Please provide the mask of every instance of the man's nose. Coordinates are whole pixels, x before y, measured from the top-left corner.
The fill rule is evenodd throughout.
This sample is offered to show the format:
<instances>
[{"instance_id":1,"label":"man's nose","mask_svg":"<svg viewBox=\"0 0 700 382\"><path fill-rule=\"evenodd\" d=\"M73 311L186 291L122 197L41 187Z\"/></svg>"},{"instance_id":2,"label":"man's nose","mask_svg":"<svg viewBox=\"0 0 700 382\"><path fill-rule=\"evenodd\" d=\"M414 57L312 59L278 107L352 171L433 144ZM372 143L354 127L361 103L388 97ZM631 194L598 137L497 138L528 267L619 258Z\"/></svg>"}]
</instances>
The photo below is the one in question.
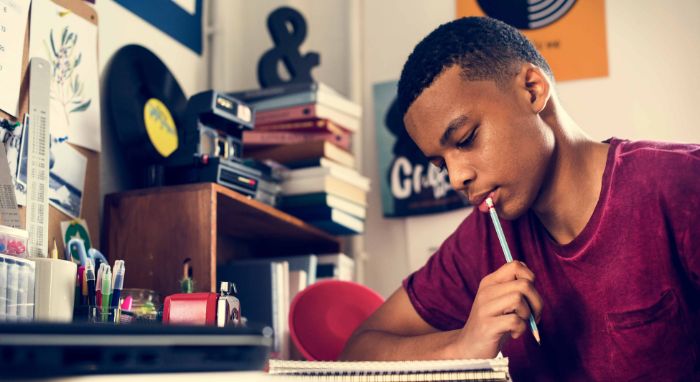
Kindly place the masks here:
<instances>
[{"instance_id":1,"label":"man's nose","mask_svg":"<svg viewBox=\"0 0 700 382\"><path fill-rule=\"evenodd\" d=\"M448 172L449 182L456 191L465 191L475 176L475 171L464 158L445 158L445 162Z\"/></svg>"}]
</instances>

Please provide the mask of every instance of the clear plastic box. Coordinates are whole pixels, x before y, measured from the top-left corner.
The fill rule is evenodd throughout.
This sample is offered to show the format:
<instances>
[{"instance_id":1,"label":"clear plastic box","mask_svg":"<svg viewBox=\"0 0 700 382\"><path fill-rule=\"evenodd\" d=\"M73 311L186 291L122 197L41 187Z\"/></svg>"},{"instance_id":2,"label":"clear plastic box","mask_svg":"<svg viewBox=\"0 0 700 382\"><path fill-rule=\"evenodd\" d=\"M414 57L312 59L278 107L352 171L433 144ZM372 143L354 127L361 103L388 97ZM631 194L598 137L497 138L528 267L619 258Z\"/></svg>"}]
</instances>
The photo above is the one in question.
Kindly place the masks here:
<instances>
[{"instance_id":1,"label":"clear plastic box","mask_svg":"<svg viewBox=\"0 0 700 382\"><path fill-rule=\"evenodd\" d=\"M25 258L28 256L27 251L28 233L26 230L0 225L0 254L10 255Z\"/></svg>"},{"instance_id":2,"label":"clear plastic box","mask_svg":"<svg viewBox=\"0 0 700 382\"><path fill-rule=\"evenodd\" d=\"M34 307L35 299L34 294L35 272L35 265L34 261L6 255L0 253L0 322L8 321L12 322L21 321L31 321L34 317Z\"/></svg>"}]
</instances>

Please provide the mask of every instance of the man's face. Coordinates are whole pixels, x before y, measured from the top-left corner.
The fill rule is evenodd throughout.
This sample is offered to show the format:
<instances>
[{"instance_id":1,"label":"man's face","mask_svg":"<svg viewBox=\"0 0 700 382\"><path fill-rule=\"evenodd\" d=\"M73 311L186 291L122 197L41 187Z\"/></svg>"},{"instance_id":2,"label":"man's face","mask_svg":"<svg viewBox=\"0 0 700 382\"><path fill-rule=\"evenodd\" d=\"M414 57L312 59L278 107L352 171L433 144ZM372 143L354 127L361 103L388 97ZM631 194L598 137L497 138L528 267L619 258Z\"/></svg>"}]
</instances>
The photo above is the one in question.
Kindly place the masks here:
<instances>
[{"instance_id":1,"label":"man's face","mask_svg":"<svg viewBox=\"0 0 700 382\"><path fill-rule=\"evenodd\" d=\"M522 72L501 88L493 80L469 81L460 77L461 68L453 66L441 74L415 101L408 110L404 119L407 132L434 165L447 169L451 183L455 190L465 192L474 206L479 206L491 192L500 216L511 221L526 212L533 204L541 187L554 147L553 133L539 116L543 103L542 94L528 90L528 76Z\"/></svg>"}]
</instances>

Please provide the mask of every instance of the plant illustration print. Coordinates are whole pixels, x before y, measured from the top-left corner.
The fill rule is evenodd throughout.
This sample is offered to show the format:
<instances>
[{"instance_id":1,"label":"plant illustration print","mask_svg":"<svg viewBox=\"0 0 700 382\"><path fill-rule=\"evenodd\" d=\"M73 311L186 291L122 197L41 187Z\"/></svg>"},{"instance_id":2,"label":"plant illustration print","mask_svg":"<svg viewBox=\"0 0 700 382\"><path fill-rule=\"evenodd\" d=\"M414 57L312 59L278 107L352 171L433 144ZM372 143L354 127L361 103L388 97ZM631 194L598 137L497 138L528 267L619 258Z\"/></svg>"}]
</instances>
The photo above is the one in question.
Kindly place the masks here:
<instances>
[{"instance_id":1,"label":"plant illustration print","mask_svg":"<svg viewBox=\"0 0 700 382\"><path fill-rule=\"evenodd\" d=\"M70 126L69 117L70 113L74 113L83 112L89 108L92 100L83 96L84 85L79 76L77 69L81 62L82 53L76 49L76 44L78 39L78 35L70 31L66 25L60 33L60 39L52 28L50 32L48 42L44 39L44 44L47 51L47 57L50 57L52 82L51 85L51 98L60 104L66 122L66 126Z\"/></svg>"}]
</instances>

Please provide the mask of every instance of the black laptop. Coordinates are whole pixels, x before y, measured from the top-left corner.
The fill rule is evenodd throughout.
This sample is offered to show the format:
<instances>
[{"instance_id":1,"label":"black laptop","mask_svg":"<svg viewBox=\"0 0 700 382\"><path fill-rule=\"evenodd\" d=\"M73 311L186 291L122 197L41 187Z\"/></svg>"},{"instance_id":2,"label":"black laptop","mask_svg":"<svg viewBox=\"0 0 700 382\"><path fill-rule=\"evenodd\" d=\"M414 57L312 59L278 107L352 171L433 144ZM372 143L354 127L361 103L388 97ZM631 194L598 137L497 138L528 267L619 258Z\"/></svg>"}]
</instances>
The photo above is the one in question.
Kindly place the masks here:
<instances>
[{"instance_id":1,"label":"black laptop","mask_svg":"<svg viewBox=\"0 0 700 382\"><path fill-rule=\"evenodd\" d=\"M218 371L239 371L262 370L267 360L272 342L271 329L262 327L226 328L198 326L168 326L149 324L112 325L97 324L1 323L0 328L0 379L95 374Z\"/></svg>"}]
</instances>

